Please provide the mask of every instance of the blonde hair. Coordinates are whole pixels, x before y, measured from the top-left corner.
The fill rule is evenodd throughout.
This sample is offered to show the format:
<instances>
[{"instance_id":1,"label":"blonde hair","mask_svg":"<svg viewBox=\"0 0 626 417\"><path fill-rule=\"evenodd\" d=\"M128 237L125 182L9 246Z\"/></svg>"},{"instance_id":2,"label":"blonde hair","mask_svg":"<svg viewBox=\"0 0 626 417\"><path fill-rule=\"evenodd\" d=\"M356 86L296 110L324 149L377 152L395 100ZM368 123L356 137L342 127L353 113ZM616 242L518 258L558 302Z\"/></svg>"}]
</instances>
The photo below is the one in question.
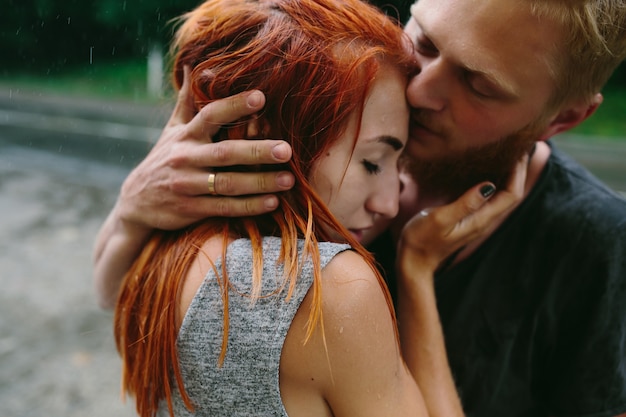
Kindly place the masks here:
<instances>
[{"instance_id":1,"label":"blonde hair","mask_svg":"<svg viewBox=\"0 0 626 417\"><path fill-rule=\"evenodd\" d=\"M556 108L566 103L582 99L589 100L602 89L619 64L626 58L626 0L529 0L532 14L540 19L545 19L558 25L562 30L561 44L554 45L555 56L550 65L556 84L556 90L548 107Z\"/></svg>"}]
</instances>

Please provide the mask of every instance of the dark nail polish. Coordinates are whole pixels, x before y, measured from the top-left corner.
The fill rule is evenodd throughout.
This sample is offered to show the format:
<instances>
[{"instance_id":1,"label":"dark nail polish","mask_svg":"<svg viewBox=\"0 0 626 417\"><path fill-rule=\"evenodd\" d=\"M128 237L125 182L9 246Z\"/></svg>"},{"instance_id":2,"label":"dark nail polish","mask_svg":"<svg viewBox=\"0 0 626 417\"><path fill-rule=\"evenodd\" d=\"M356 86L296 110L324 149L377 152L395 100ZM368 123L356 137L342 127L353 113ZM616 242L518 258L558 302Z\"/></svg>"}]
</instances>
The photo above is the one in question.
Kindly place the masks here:
<instances>
[{"instance_id":1,"label":"dark nail polish","mask_svg":"<svg viewBox=\"0 0 626 417\"><path fill-rule=\"evenodd\" d=\"M486 198L490 197L495 192L495 188L493 185L489 184L487 185L485 185L480 188L480 192L483 197Z\"/></svg>"}]
</instances>

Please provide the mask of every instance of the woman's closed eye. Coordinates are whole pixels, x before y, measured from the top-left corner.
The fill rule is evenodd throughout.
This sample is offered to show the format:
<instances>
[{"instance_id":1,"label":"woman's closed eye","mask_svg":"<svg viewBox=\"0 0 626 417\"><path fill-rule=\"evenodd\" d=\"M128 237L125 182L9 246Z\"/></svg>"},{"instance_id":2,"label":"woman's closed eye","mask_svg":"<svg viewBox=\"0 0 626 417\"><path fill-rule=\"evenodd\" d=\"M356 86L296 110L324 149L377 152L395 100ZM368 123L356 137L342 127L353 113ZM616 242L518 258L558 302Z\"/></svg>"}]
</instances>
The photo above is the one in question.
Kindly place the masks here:
<instances>
[{"instance_id":1,"label":"woman's closed eye","mask_svg":"<svg viewBox=\"0 0 626 417\"><path fill-rule=\"evenodd\" d=\"M380 166L366 159L362 159L362 163L366 170L369 174L375 174L373 175L380 173Z\"/></svg>"}]
</instances>

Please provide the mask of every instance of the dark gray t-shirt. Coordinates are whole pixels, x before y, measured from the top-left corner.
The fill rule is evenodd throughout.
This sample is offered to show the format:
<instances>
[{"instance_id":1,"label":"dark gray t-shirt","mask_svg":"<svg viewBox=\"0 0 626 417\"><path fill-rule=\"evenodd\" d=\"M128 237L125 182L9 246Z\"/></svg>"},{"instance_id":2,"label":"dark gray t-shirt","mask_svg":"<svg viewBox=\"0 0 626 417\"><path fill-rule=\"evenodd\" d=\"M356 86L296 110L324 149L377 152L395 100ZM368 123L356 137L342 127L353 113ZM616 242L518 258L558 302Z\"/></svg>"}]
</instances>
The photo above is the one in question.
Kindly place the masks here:
<instances>
[{"instance_id":1,"label":"dark gray t-shirt","mask_svg":"<svg viewBox=\"0 0 626 417\"><path fill-rule=\"evenodd\" d=\"M252 252L250 240L238 239L229 245L227 255L227 269L231 286L229 293L229 338L225 360L222 367L218 367L218 358L221 348L223 332L223 303L219 284L214 273L210 270L191 303L180 329L177 341L179 360L186 389L196 408L193 414L186 409L177 390L174 397L174 411L176 417L191 416L226 416L230 417L259 416L286 416L279 391L279 368L281 352L287 332L296 313L313 280L312 260L305 262L291 298L286 300L287 288L280 290L284 270L279 260L281 241L278 237L264 237L263 242L263 254L262 297L254 303L246 295L250 294L252 278ZM322 269L338 253L351 248L347 245L321 242L319 248ZM158 416L169 416L167 406L163 401ZM221 271L222 263L220 259L216 263L217 270ZM298 247L301 257L303 244L300 240Z\"/></svg>"}]
</instances>

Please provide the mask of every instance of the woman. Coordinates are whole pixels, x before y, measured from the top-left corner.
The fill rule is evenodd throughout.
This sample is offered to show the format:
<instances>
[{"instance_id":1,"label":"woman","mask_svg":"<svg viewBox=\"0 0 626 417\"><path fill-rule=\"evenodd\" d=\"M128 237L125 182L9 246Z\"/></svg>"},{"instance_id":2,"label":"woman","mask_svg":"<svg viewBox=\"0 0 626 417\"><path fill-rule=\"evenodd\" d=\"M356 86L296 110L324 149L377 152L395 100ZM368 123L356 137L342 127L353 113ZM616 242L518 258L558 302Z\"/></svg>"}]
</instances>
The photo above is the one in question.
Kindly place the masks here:
<instances>
[{"instance_id":1,"label":"woman","mask_svg":"<svg viewBox=\"0 0 626 417\"><path fill-rule=\"evenodd\" d=\"M393 217L397 213L399 187L397 162L408 136L408 108L403 98L408 77L415 69L401 30L375 9L358 0L208 0L186 16L175 40L174 80L178 87L192 91L197 111L214 100L254 88L264 92L268 103L255 120L245 120L222 130L219 140L269 138L285 139L293 148L293 157L287 168L297 177L293 189L280 195L281 204L275 212L259 217L213 218L176 232L155 232L124 279L115 314L115 337L123 362L123 389L135 396L139 415L217 415L362 416L427 415L426 405L401 356L393 309L388 291L370 256L358 242L364 231L373 226L374 216ZM431 262L424 262L426 276L433 267ZM277 169L267 166L240 169ZM447 247L435 256L448 254Z\"/></svg>"}]
</instances>

